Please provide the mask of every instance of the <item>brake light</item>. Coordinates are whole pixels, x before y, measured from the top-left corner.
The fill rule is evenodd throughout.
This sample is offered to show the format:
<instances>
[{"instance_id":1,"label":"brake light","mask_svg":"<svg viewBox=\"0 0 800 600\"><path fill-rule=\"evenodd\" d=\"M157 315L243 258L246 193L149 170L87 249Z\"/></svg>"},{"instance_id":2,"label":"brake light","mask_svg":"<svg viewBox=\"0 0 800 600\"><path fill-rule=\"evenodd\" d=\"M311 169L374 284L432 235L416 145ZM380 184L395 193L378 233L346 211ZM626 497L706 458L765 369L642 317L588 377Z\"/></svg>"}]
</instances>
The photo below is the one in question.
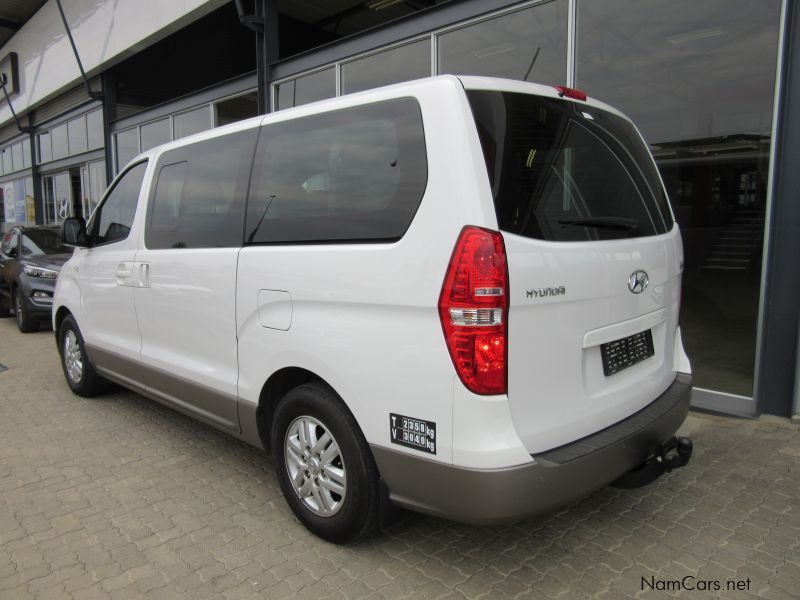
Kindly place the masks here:
<instances>
[{"instance_id":1,"label":"brake light","mask_svg":"<svg viewBox=\"0 0 800 600\"><path fill-rule=\"evenodd\" d=\"M554 86L558 93L560 97L566 97L583 101L587 101L587 94L582 91L564 86Z\"/></svg>"},{"instance_id":2,"label":"brake light","mask_svg":"<svg viewBox=\"0 0 800 600\"><path fill-rule=\"evenodd\" d=\"M461 231L446 273L439 301L439 312L446 342L457 373L466 387L474 393L484 395L506 394L507 388L507 333L509 280L503 239L500 233L468 225Z\"/></svg>"}]
</instances>

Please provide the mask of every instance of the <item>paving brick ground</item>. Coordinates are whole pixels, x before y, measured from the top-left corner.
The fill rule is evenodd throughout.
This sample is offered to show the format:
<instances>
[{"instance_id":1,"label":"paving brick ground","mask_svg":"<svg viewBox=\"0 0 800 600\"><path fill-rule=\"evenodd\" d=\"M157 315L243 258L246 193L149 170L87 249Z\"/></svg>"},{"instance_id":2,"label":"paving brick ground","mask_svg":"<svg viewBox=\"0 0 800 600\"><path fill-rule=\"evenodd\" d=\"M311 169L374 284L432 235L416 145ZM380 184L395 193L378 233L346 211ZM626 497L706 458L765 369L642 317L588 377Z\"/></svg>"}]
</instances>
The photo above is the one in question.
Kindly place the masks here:
<instances>
[{"instance_id":1,"label":"paving brick ground","mask_svg":"<svg viewBox=\"0 0 800 600\"><path fill-rule=\"evenodd\" d=\"M693 414L683 428L695 439L696 454L690 466L636 492L606 489L566 508L507 527L477 528L408 513L385 532L361 544L339 548L312 537L295 520L284 503L268 456L124 389L90 401L73 396L64 383L51 333L19 334L11 320L0 320L0 362L10 369L0 374L0 598L4 599L245 598L525 598L746 597L748 593L724 590L728 580L749 583L749 595L777 599L800 598L800 427L782 419L738 420ZM652 591L641 578L661 587L689 575L686 582L721 581L722 591Z\"/></svg>"}]
</instances>

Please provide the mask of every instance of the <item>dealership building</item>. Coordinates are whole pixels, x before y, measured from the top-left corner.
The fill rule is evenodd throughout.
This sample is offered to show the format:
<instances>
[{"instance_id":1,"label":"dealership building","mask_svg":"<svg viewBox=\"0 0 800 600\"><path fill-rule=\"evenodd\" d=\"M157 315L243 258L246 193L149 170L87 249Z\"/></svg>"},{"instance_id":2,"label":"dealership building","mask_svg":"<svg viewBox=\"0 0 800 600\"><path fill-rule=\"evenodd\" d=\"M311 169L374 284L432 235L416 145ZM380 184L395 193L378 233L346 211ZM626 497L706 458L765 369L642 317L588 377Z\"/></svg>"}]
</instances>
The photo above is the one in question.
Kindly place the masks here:
<instances>
[{"instance_id":1,"label":"dealership building","mask_svg":"<svg viewBox=\"0 0 800 600\"><path fill-rule=\"evenodd\" d=\"M682 229L685 253L681 323L685 347L693 365L695 407L742 416L769 414L790 416L800 413L798 332L800 297L800 13L795 0L514 0L0 0L0 232L16 224L58 225L68 216L89 216L116 172L138 153L165 142L245 118L384 85L439 74L475 74L575 87L624 111L636 122L654 155Z\"/></svg>"}]
</instances>

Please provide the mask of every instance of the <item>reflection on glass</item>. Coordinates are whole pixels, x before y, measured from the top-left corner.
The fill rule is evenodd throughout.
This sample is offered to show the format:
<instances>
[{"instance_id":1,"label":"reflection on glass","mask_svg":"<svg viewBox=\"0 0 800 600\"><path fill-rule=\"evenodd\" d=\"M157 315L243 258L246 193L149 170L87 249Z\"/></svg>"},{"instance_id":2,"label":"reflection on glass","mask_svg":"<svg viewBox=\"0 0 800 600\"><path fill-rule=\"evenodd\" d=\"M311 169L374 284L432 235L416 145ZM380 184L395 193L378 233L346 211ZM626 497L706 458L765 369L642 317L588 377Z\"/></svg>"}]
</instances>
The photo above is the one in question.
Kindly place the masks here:
<instances>
[{"instance_id":1,"label":"reflection on glass","mask_svg":"<svg viewBox=\"0 0 800 600\"><path fill-rule=\"evenodd\" d=\"M86 115L88 136L88 149L93 150L91 149L101 148L105 145L104 141L102 109L98 109Z\"/></svg>"},{"instance_id":2,"label":"reflection on glass","mask_svg":"<svg viewBox=\"0 0 800 600\"><path fill-rule=\"evenodd\" d=\"M361 91L394 83L416 79L431 75L431 61L430 38L425 39L388 50L346 63L341 66L342 86L342 94Z\"/></svg>"},{"instance_id":3,"label":"reflection on glass","mask_svg":"<svg viewBox=\"0 0 800 600\"><path fill-rule=\"evenodd\" d=\"M295 0L277 0L277 8L281 15L285 15L294 21L307 27L309 31L299 40L292 40L291 50L296 45L303 44L313 47L322 43L370 29L433 7L450 0L404 0L388 0L350 1L334 0L307 2L299 2ZM292 53L307 49L302 45ZM285 45L282 39L281 49Z\"/></svg>"},{"instance_id":4,"label":"reflection on glass","mask_svg":"<svg viewBox=\"0 0 800 600\"><path fill-rule=\"evenodd\" d=\"M14 144L11 148L13 170L15 171L23 169L23 157L22 142Z\"/></svg>"},{"instance_id":5,"label":"reflection on glass","mask_svg":"<svg viewBox=\"0 0 800 600\"><path fill-rule=\"evenodd\" d=\"M211 127L210 107L205 105L198 108L173 116L174 139L178 139L184 137L207 130Z\"/></svg>"},{"instance_id":6,"label":"reflection on glass","mask_svg":"<svg viewBox=\"0 0 800 600\"><path fill-rule=\"evenodd\" d=\"M68 147L67 124L63 124L51 129L50 134L52 145L52 159L55 160L66 157L69 153Z\"/></svg>"},{"instance_id":7,"label":"reflection on glass","mask_svg":"<svg viewBox=\"0 0 800 600\"><path fill-rule=\"evenodd\" d=\"M161 144L171 141L170 121L168 117L160 120L149 123L145 125L141 126L141 151L143 152Z\"/></svg>"},{"instance_id":8,"label":"reflection on glass","mask_svg":"<svg viewBox=\"0 0 800 600\"><path fill-rule=\"evenodd\" d=\"M216 103L215 107L216 121L215 126L219 126L256 116L258 113L258 100L256 92L251 92Z\"/></svg>"},{"instance_id":9,"label":"reflection on glass","mask_svg":"<svg viewBox=\"0 0 800 600\"><path fill-rule=\"evenodd\" d=\"M335 69L332 67L277 85L277 106L279 110L333 97L336 96Z\"/></svg>"},{"instance_id":10,"label":"reflection on glass","mask_svg":"<svg viewBox=\"0 0 800 600\"><path fill-rule=\"evenodd\" d=\"M86 151L88 147L85 115L70 121L67 123L68 129L69 153L72 155L84 152Z\"/></svg>"},{"instance_id":11,"label":"reflection on glass","mask_svg":"<svg viewBox=\"0 0 800 600\"><path fill-rule=\"evenodd\" d=\"M25 139L22 143L22 152L23 168L29 168L31 165L31 148L29 139Z\"/></svg>"},{"instance_id":12,"label":"reflection on glass","mask_svg":"<svg viewBox=\"0 0 800 600\"><path fill-rule=\"evenodd\" d=\"M115 133L117 168L118 172L133 158L139 154L138 129L133 128L116 134Z\"/></svg>"},{"instance_id":13,"label":"reflection on glass","mask_svg":"<svg viewBox=\"0 0 800 600\"><path fill-rule=\"evenodd\" d=\"M39 161L41 163L48 162L52 160L52 151L49 131L38 135Z\"/></svg>"},{"instance_id":14,"label":"reflection on glass","mask_svg":"<svg viewBox=\"0 0 800 600\"><path fill-rule=\"evenodd\" d=\"M88 164L88 174L89 178L88 185L88 192L86 208L84 216L87 220L98 204L106 188L106 183L105 160L100 160Z\"/></svg>"},{"instance_id":15,"label":"reflection on glass","mask_svg":"<svg viewBox=\"0 0 800 600\"><path fill-rule=\"evenodd\" d=\"M653 150L682 229L685 252L684 291L681 322L685 346L693 365L696 386L747 396L752 395L759 285L780 2L773 0L756 3L746 0L709 0L703 3L681 0L664 3L656 0L579 2L577 87L623 110L634 119Z\"/></svg>"},{"instance_id":16,"label":"reflection on glass","mask_svg":"<svg viewBox=\"0 0 800 600\"><path fill-rule=\"evenodd\" d=\"M444 73L501 77L547 84L564 84L566 77L567 22L567 0L555 0L550 2L534 5L524 9L440 35L438 39L438 63L439 73Z\"/></svg>"}]
</instances>

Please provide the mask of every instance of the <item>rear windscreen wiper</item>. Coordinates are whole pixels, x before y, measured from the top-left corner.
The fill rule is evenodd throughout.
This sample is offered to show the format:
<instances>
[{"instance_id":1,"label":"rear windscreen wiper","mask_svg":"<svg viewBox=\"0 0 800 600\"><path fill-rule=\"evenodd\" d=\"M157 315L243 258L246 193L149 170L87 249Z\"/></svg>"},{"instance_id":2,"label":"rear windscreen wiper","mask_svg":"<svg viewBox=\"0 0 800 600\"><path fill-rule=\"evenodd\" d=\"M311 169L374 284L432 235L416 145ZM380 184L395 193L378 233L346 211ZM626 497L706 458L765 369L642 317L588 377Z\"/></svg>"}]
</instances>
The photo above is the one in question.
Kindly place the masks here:
<instances>
[{"instance_id":1,"label":"rear windscreen wiper","mask_svg":"<svg viewBox=\"0 0 800 600\"><path fill-rule=\"evenodd\" d=\"M636 219L621 217L606 217L600 216L598 217L579 217L568 219L562 219L557 222L562 225L572 225L596 228L622 230L632 230L639 227L639 223Z\"/></svg>"}]
</instances>

